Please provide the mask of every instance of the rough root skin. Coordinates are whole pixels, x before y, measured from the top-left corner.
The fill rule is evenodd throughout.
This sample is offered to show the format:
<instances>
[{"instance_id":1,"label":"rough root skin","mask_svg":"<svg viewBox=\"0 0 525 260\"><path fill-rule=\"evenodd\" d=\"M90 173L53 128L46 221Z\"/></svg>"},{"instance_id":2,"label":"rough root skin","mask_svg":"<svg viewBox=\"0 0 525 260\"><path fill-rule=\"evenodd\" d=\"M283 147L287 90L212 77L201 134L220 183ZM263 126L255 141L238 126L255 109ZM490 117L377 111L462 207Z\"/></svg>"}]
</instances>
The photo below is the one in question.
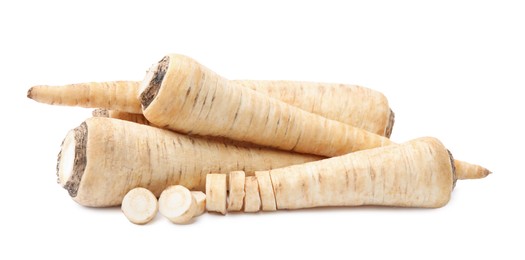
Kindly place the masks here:
<instances>
[{"instance_id":1,"label":"rough root skin","mask_svg":"<svg viewBox=\"0 0 525 260\"><path fill-rule=\"evenodd\" d=\"M385 130L385 137L390 138L393 128L395 121L395 113L394 113L391 108L390 110L388 123Z\"/></svg>"},{"instance_id":2,"label":"rough root skin","mask_svg":"<svg viewBox=\"0 0 525 260\"><path fill-rule=\"evenodd\" d=\"M147 87L140 95L140 102L145 110L155 98L160 88L165 75L168 68L169 62L169 56L165 56L162 60L159 61L158 66L155 72L153 77L149 83Z\"/></svg>"},{"instance_id":3,"label":"rough root skin","mask_svg":"<svg viewBox=\"0 0 525 260\"><path fill-rule=\"evenodd\" d=\"M88 132L87 125L84 121L80 126L74 129L75 137L75 156L74 161L73 172L70 177L67 181L64 187L68 192L71 197L76 197L77 193L87 162L86 152L87 144L87 138ZM58 174L58 165L60 161L61 157L61 151L58 156L57 169L57 176Z\"/></svg>"}]
</instances>

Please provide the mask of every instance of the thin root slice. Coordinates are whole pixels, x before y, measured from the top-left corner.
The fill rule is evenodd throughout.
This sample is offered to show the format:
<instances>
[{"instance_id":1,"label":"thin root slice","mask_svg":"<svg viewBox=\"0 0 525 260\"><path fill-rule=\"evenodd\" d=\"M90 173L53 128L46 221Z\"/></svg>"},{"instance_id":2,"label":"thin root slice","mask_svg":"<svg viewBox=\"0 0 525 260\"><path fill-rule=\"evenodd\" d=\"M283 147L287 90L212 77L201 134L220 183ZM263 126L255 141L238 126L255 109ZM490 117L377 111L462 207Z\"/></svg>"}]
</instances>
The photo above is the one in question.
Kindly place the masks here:
<instances>
[{"instance_id":1,"label":"thin root slice","mask_svg":"<svg viewBox=\"0 0 525 260\"><path fill-rule=\"evenodd\" d=\"M121 207L122 211L129 221L135 224L145 224L149 222L156 216L158 209L158 203L157 199L154 194L150 191L144 188L139 187L131 190L124 196Z\"/></svg>"},{"instance_id":2,"label":"thin root slice","mask_svg":"<svg viewBox=\"0 0 525 260\"><path fill-rule=\"evenodd\" d=\"M195 214L197 208L197 204L194 198L191 193L186 187L179 185L175 185L169 187L161 193L159 200L159 210L164 217L168 218L172 222L176 224L183 224L187 223L192 219Z\"/></svg>"}]
</instances>

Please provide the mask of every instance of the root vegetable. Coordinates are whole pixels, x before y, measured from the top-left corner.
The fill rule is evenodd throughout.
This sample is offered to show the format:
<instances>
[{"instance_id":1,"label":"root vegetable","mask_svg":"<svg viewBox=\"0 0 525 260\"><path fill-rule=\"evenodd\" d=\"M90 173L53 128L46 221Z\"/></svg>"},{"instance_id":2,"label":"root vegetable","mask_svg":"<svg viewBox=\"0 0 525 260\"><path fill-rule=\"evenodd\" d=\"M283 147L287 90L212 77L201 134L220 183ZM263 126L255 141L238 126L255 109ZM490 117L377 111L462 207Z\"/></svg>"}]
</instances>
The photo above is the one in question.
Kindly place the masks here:
<instances>
[{"instance_id":1,"label":"root vegetable","mask_svg":"<svg viewBox=\"0 0 525 260\"><path fill-rule=\"evenodd\" d=\"M226 174L208 174L206 178L206 196L207 200L206 205L206 210L209 212L218 212L222 214L226 214L227 204L227 191Z\"/></svg>"},{"instance_id":2,"label":"root vegetable","mask_svg":"<svg viewBox=\"0 0 525 260\"><path fill-rule=\"evenodd\" d=\"M180 55L173 54L166 56L149 71L139 91L144 116L153 124L184 133L226 137L232 139L285 150L331 157L357 151L393 144L389 139L346 124L313 114L225 79L190 58ZM459 170L468 170L469 172L458 172L459 176L482 178L490 172L480 166L470 167L463 167L461 161L456 161Z\"/></svg>"},{"instance_id":3,"label":"root vegetable","mask_svg":"<svg viewBox=\"0 0 525 260\"><path fill-rule=\"evenodd\" d=\"M192 219L195 214L197 210L197 205L196 201L194 197L191 193L186 187L179 185L176 185L169 187L161 193L159 200L159 210L161 214L167 218L172 222L176 224L183 224L187 223Z\"/></svg>"},{"instance_id":4,"label":"root vegetable","mask_svg":"<svg viewBox=\"0 0 525 260\"><path fill-rule=\"evenodd\" d=\"M229 212L234 211L238 211L242 210L243 203L245 194L245 173L242 171L234 171L229 173L229 178L228 180L229 188L228 205L227 209Z\"/></svg>"},{"instance_id":5,"label":"root vegetable","mask_svg":"<svg viewBox=\"0 0 525 260\"><path fill-rule=\"evenodd\" d=\"M205 187L206 173L226 173L237 170L243 170L249 175L253 175L255 170L266 170L320 159L319 157L262 148L251 148L188 136L157 128L109 118L94 117L88 119L77 128L69 132L64 140L58 160L57 173L59 182L69 193L73 199L81 205L99 207L120 205L125 194L130 190L137 187L147 188L158 197L165 188L178 183L190 189L203 191Z\"/></svg>"},{"instance_id":6,"label":"root vegetable","mask_svg":"<svg viewBox=\"0 0 525 260\"><path fill-rule=\"evenodd\" d=\"M191 191L191 193L194 198L196 202L196 211L194 217L202 215L205 212L206 208L206 196L203 192L199 191Z\"/></svg>"},{"instance_id":7,"label":"root vegetable","mask_svg":"<svg viewBox=\"0 0 525 260\"><path fill-rule=\"evenodd\" d=\"M244 208L244 212L251 212L251 213L260 211L261 206L261 201L259 193L259 189L257 179L255 176L247 176L245 179L245 189Z\"/></svg>"},{"instance_id":8,"label":"root vegetable","mask_svg":"<svg viewBox=\"0 0 525 260\"><path fill-rule=\"evenodd\" d=\"M229 82L244 86L312 113L366 130L379 135L390 137L394 121L394 114L389 107L387 99L382 93L361 86L341 84L292 81L267 81L233 80ZM63 105L75 105L83 107L96 107L104 97L97 97L98 102L93 102L91 98L85 97L91 92L107 96L107 101L99 107L117 111L112 117L132 121L138 120L141 124L148 121L138 116L143 112L136 96L130 96L129 93L138 93L141 82L137 81L98 82L95 82L52 87L53 86L36 86L30 89L28 96L39 102ZM62 98L63 92L67 92L67 96Z\"/></svg>"},{"instance_id":9,"label":"root vegetable","mask_svg":"<svg viewBox=\"0 0 525 260\"><path fill-rule=\"evenodd\" d=\"M276 206L275 196L273 190L273 186L271 180L270 175L268 171L257 171L256 170L255 175L257 179L259 190L261 201L262 210L265 211L274 211L277 209Z\"/></svg>"},{"instance_id":10,"label":"root vegetable","mask_svg":"<svg viewBox=\"0 0 525 260\"><path fill-rule=\"evenodd\" d=\"M399 145L389 146L357 152L316 162L270 170L269 172L272 182L278 209L295 209L328 206L348 206L371 205L436 208L444 205L449 201L456 179L452 157L446 148L435 138L421 138Z\"/></svg>"},{"instance_id":11,"label":"root vegetable","mask_svg":"<svg viewBox=\"0 0 525 260\"><path fill-rule=\"evenodd\" d=\"M111 82L103 82L99 83L95 82L75 84L60 86L35 86L30 88L27 94L27 97L42 103L71 106L77 106L91 108L101 108L141 114L140 101L136 98L137 92L136 83L132 81L113 81Z\"/></svg>"},{"instance_id":12,"label":"root vegetable","mask_svg":"<svg viewBox=\"0 0 525 260\"><path fill-rule=\"evenodd\" d=\"M235 83L280 100L291 105L312 113L320 115L326 118L334 120L383 136L390 137L394 122L394 114L390 108L387 98L381 93L365 87L354 85L326 83L288 81L261 81L243 80L241 81L231 81Z\"/></svg>"},{"instance_id":13,"label":"root vegetable","mask_svg":"<svg viewBox=\"0 0 525 260\"><path fill-rule=\"evenodd\" d=\"M121 209L124 214L128 219L131 222L135 224L145 224L149 222L156 216L158 209L158 203L157 199L154 194L150 191L144 188L139 187L131 190L125 195L122 201Z\"/></svg>"}]
</instances>

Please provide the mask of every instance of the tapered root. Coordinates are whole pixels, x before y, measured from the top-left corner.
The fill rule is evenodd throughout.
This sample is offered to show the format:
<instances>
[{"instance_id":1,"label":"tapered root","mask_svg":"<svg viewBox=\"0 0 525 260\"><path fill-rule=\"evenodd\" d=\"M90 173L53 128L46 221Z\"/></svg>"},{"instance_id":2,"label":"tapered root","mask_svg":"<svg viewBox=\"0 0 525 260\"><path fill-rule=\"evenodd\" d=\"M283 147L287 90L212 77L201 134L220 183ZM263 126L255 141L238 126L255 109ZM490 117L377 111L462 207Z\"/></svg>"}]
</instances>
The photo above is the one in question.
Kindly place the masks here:
<instances>
[{"instance_id":1,"label":"tapered root","mask_svg":"<svg viewBox=\"0 0 525 260\"><path fill-rule=\"evenodd\" d=\"M468 163L463 161L455 160L454 164L456 168L457 178L461 180L468 179L478 179L483 178L487 176L492 173L492 172L485 168L478 165Z\"/></svg>"},{"instance_id":2,"label":"tapered root","mask_svg":"<svg viewBox=\"0 0 525 260\"><path fill-rule=\"evenodd\" d=\"M157 196L167 187L174 185L182 185L192 190L205 191L206 173L220 173L225 174L239 169L253 175L254 171L276 168L321 159L314 156L290 153L262 148L253 148L179 134L158 128L110 118L92 117L70 132L65 139L57 163L58 182L66 189L74 200L83 206L103 207L120 205L125 194L130 190L137 187L147 188Z\"/></svg>"},{"instance_id":3,"label":"tapered root","mask_svg":"<svg viewBox=\"0 0 525 260\"><path fill-rule=\"evenodd\" d=\"M197 205L196 201L194 197L188 189L183 186L179 185L174 185L164 190L160 196L159 201L159 210L164 217L168 218L172 222L176 224L184 224L189 222L194 216L197 209Z\"/></svg>"},{"instance_id":4,"label":"tapered root","mask_svg":"<svg viewBox=\"0 0 525 260\"><path fill-rule=\"evenodd\" d=\"M157 199L154 194L150 191L144 188L139 187L131 190L127 193L122 202L121 209L124 214L128 219L131 222L135 224L145 224L149 222L156 216L158 209L158 203Z\"/></svg>"},{"instance_id":5,"label":"tapered root","mask_svg":"<svg viewBox=\"0 0 525 260\"><path fill-rule=\"evenodd\" d=\"M27 97L41 103L54 105L75 106L90 108L100 108L116 110L132 113L142 113L140 102L137 98L138 87L136 83L132 81L112 81L110 82L94 82L74 84L59 86L35 86L30 88L27 93Z\"/></svg>"}]
</instances>

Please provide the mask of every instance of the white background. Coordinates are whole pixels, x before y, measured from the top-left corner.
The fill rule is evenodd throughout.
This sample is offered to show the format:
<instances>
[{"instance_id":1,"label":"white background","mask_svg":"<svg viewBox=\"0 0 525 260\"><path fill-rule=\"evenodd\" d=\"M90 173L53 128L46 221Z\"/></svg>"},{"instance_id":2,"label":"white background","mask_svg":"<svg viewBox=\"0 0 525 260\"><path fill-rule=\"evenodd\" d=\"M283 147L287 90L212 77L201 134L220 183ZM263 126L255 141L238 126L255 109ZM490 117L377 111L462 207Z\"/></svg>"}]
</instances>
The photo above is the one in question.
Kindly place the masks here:
<instances>
[{"instance_id":1,"label":"white background","mask_svg":"<svg viewBox=\"0 0 525 260\"><path fill-rule=\"evenodd\" d=\"M98 1L83 3L48 1L1 1L0 6L0 65L3 117L1 131L2 177L0 223L0 259L51 257L55 259L141 259L240 258L302 258L307 257L435 259L464 258L523 259L525 178L523 125L525 74L525 8L517 1L379 1L345 2L321 1L317 3L264 1L258 4L226 1L187 3L147 1L141 3ZM89 109L57 107L36 103L26 98L26 90L33 85L115 80L141 80L148 67L169 52L187 54L229 79L282 79L360 84L385 93L397 115L392 139L399 142L422 136L439 137L456 157L486 166L495 173L485 179L458 182L450 203L441 209L355 208L303 210L255 214L203 215L190 225L173 225L159 215L151 224L140 226L129 223L118 208L92 209L77 205L56 182L55 163L60 143L68 130L80 124L91 113Z\"/></svg>"}]
</instances>

